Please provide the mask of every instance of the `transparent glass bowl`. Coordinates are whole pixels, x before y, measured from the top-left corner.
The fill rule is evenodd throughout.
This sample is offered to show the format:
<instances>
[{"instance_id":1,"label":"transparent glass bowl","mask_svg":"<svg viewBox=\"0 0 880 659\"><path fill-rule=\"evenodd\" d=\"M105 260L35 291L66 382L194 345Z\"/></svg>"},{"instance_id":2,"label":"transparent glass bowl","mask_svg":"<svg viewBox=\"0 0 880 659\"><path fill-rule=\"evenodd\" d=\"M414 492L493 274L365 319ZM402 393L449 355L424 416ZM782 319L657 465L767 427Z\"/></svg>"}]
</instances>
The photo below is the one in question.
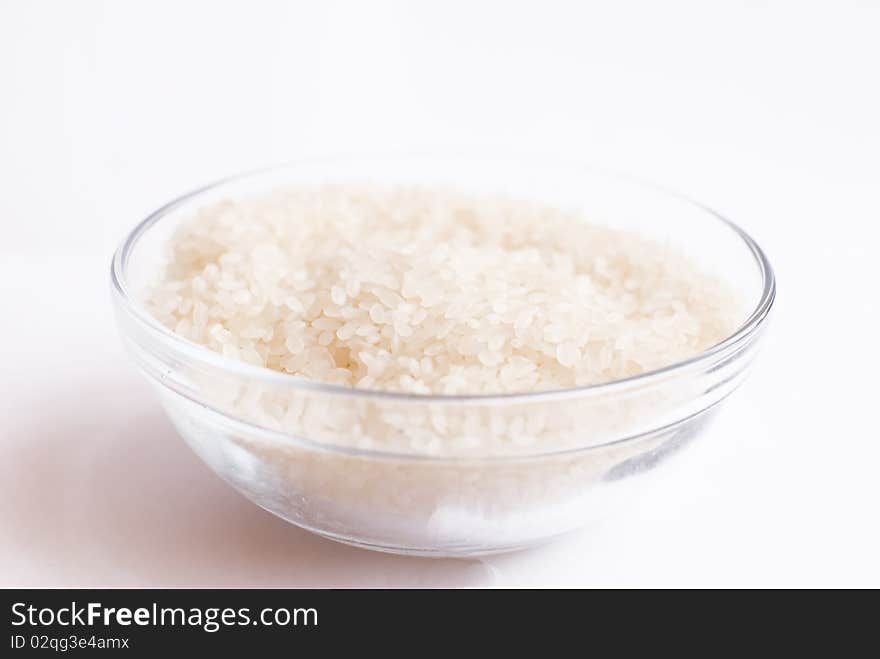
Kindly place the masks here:
<instances>
[{"instance_id":1,"label":"transparent glass bowl","mask_svg":"<svg viewBox=\"0 0 880 659\"><path fill-rule=\"evenodd\" d=\"M756 354L775 297L774 275L765 255L748 235L713 211L676 194L626 178L571 165L525 162L507 158L436 156L376 157L308 161L235 177L198 190L165 205L136 227L119 248L112 263L112 288L118 325L128 351L153 384L168 415L191 448L220 476L258 505L301 527L335 540L373 549L410 554L457 556L507 551L539 543L617 511L623 503L645 495L654 482L645 476L700 434L719 404L743 381ZM162 244L180 220L217 201L261 192L292 182L316 183L331 180L365 180L446 185L479 192L508 194L579 208L590 222L635 230L677 247L740 294L748 309L734 335L692 359L626 380L564 390L496 396L428 396L359 390L324 384L230 360L174 334L147 314L137 297L163 266Z\"/></svg>"}]
</instances>

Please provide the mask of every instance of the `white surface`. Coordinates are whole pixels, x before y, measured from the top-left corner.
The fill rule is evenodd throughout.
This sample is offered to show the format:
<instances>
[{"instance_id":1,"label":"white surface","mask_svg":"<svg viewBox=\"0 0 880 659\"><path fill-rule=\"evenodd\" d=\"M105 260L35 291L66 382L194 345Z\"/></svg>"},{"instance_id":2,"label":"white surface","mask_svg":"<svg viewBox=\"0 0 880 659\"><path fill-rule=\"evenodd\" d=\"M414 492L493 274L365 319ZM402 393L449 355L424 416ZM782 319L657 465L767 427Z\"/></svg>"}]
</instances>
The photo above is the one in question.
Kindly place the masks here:
<instances>
[{"instance_id":1,"label":"white surface","mask_svg":"<svg viewBox=\"0 0 880 659\"><path fill-rule=\"evenodd\" d=\"M583 3L288 3L18 2L0 6L0 369L0 585L308 585L312 586L457 585L686 586L879 585L880 432L876 428L880 196L879 8L867 2L609 3L592 10ZM670 471L664 486L630 518L618 519L541 549L478 561L432 561L365 553L313 537L252 506L211 474L178 439L118 344L108 303L107 270L113 247L136 221L170 197L225 174L306 155L345 151L410 149L452 145L561 153L610 168L624 170L690 193L741 223L766 249L780 277L777 316L757 370L724 411L708 437Z\"/></svg>"}]
</instances>

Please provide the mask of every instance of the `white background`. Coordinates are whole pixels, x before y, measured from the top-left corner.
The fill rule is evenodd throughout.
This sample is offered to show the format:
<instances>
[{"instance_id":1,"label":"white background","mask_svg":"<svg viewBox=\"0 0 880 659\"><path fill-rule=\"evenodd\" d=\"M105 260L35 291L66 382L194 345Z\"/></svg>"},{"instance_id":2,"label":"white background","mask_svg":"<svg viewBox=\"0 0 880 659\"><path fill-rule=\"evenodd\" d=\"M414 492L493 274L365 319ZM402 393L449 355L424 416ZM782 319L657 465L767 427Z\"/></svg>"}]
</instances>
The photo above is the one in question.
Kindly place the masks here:
<instances>
[{"instance_id":1,"label":"white background","mask_svg":"<svg viewBox=\"0 0 880 659\"><path fill-rule=\"evenodd\" d=\"M0 17L0 585L619 586L880 586L880 433L877 429L880 200L880 5L869 2L432 2L56 2L3 0ZM691 194L736 220L762 244L777 269L779 292L772 331L753 376L730 401L706 439L671 469L663 485L632 514L537 550L480 560L427 560L368 553L313 537L252 506L208 471L175 435L148 389L121 350L111 318L107 278L111 251L132 225L161 203L213 178L306 155L440 146L555 153L638 175Z\"/></svg>"}]
</instances>

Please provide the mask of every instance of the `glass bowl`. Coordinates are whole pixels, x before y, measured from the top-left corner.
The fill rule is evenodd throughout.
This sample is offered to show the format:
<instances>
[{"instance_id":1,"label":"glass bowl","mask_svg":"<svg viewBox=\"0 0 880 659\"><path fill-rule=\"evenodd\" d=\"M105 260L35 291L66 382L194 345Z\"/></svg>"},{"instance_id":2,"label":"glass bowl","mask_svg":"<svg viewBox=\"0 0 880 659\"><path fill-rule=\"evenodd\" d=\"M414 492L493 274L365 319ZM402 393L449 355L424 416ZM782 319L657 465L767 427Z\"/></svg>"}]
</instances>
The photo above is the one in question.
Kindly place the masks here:
<instances>
[{"instance_id":1,"label":"glass bowl","mask_svg":"<svg viewBox=\"0 0 880 659\"><path fill-rule=\"evenodd\" d=\"M112 292L119 328L126 347L154 387L164 408L187 443L215 472L252 501L293 524L338 541L377 550L418 555L459 556L507 551L540 543L621 510L622 504L648 494L657 481L646 476L699 436L722 401L742 383L754 359L774 301L774 273L762 251L744 231L709 209L673 193L627 178L573 165L473 156L378 156L312 160L234 177L194 191L157 210L135 228L118 249L112 262ZM688 360L630 378L592 386L521 394L458 396L404 394L339 387L234 361L172 333L149 315L138 297L164 264L162 245L179 221L224 198L247 196L294 182L311 183L343 180L435 184L484 193L499 193L579 208L590 222L637 231L678 248L708 272L723 278L742 298L747 309L737 330L722 342Z\"/></svg>"}]
</instances>

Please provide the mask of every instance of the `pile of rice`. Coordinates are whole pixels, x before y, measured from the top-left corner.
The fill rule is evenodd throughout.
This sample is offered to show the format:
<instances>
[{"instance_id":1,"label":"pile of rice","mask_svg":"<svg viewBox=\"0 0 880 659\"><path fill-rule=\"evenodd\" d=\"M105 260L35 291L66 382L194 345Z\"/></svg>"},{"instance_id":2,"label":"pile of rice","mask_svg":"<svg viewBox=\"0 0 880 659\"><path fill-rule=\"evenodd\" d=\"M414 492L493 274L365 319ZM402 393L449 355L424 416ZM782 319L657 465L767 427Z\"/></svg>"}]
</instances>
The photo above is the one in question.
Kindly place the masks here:
<instances>
[{"instance_id":1,"label":"pile of rice","mask_svg":"<svg viewBox=\"0 0 880 659\"><path fill-rule=\"evenodd\" d=\"M528 201L480 196L443 189L346 184L283 189L260 197L220 202L182 224L168 243L168 263L161 280L148 292L148 309L174 332L228 357L319 381L361 388L428 394L479 394L535 391L593 384L631 376L685 359L719 342L736 328L736 306L720 282L700 272L687 258L664 245L635 235L589 224L578 213Z\"/></svg>"}]
</instances>

